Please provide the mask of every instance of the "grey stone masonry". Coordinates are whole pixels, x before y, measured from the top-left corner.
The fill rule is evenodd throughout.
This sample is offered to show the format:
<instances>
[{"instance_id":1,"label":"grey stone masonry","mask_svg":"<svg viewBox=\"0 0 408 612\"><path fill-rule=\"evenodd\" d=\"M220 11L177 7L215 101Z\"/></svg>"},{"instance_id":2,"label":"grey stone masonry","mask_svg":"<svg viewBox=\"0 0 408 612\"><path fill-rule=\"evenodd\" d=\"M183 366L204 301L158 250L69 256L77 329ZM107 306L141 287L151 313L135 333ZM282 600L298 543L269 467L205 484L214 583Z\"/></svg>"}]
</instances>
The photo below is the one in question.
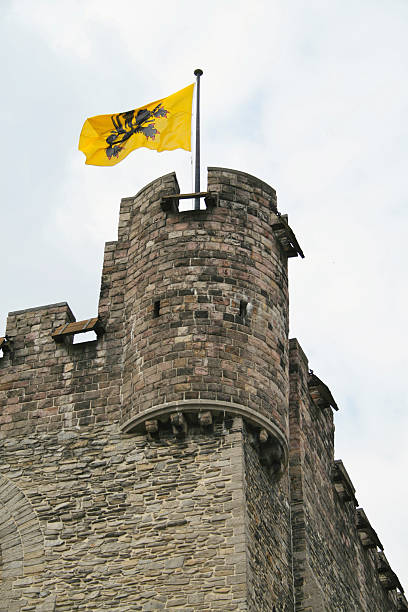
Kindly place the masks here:
<instances>
[{"instance_id":1,"label":"grey stone masonry","mask_svg":"<svg viewBox=\"0 0 408 612\"><path fill-rule=\"evenodd\" d=\"M136 196L121 200L118 240L106 243L98 312L89 314L88 321L78 322L65 302L10 313L1 343L0 364L0 612L142 611L167 610L184 612L225 611L268 612L344 611L391 612L408 609L402 588L382 551L382 544L362 509L356 509L355 489L341 461L334 462L333 398L322 380L311 387L307 360L296 340L288 340L288 258L303 254L285 216L278 212L275 190L259 179L242 172L223 168L209 168L207 210L178 212L179 185L173 172L146 185ZM89 324L98 331L97 340L75 344L72 338Z\"/></svg>"},{"instance_id":2,"label":"grey stone masonry","mask_svg":"<svg viewBox=\"0 0 408 612\"><path fill-rule=\"evenodd\" d=\"M377 543L372 547L366 547L359 536L358 523L359 517L353 486L345 473L345 483L350 491L346 496L344 489L338 486L338 466L334 461L334 435L333 414L330 408L321 409L314 401L308 390L308 362L298 342L294 339L290 341L290 465L292 524L294 559L294 576L296 591L296 611L323 610L386 612L398 609L397 590L385 590L381 584L376 550Z\"/></svg>"}]
</instances>

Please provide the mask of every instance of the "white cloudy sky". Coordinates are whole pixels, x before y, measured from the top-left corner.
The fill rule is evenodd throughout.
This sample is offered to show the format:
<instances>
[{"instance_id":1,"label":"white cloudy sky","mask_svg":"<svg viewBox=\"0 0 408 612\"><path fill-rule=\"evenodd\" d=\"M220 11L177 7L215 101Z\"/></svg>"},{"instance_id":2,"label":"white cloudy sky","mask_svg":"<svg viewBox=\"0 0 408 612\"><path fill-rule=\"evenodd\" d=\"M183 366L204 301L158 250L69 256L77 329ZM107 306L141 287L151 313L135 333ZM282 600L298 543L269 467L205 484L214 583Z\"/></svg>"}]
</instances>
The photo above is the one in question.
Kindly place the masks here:
<instances>
[{"instance_id":1,"label":"white cloudy sky","mask_svg":"<svg viewBox=\"0 0 408 612\"><path fill-rule=\"evenodd\" d=\"M291 304L291 335L299 339L315 372L329 385L341 409L336 415L336 456L343 460L357 490L357 497L384 544L386 555L401 581L408 588L406 495L407 449L407 396L406 387L407 221L408 3L404 0L210 0L200 3L189 0L144 2L116 0L0 0L2 88L0 106L2 186L0 335L4 334L7 311L67 300L79 320L96 314L104 241L115 240L120 197L134 195L146 182L175 169L183 191L191 191L191 156L183 151L158 154L141 148L113 169L86 166L77 146L81 125L87 116L126 110L170 94L193 81L194 68L202 67L202 166L215 165L245 170L277 188L279 210L287 212L307 259L290 260Z\"/></svg>"}]
</instances>

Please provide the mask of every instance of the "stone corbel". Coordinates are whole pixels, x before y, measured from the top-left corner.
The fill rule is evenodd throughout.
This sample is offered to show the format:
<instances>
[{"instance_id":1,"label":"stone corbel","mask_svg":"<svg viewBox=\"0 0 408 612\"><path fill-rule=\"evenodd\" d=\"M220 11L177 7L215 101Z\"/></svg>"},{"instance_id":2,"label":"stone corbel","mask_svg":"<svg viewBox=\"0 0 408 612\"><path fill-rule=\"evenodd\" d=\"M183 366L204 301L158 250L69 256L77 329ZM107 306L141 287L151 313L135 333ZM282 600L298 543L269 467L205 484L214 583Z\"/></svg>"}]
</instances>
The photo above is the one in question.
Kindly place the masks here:
<instances>
[{"instance_id":1,"label":"stone corbel","mask_svg":"<svg viewBox=\"0 0 408 612\"><path fill-rule=\"evenodd\" d=\"M173 434L179 438L187 435L189 428L199 427L208 430L212 425L223 422L226 416L231 417L241 417L250 428L253 442L257 448L261 464L266 467L270 475L277 479L282 475L286 467L288 459L288 444L285 436L279 428L268 418L255 410L243 405L213 400L186 400L177 402L171 402L153 407L142 413L138 413L120 426L123 433L137 432L146 434L150 437L154 434L160 433L161 428L168 431L170 425Z\"/></svg>"},{"instance_id":2,"label":"stone corbel","mask_svg":"<svg viewBox=\"0 0 408 612\"><path fill-rule=\"evenodd\" d=\"M188 429L187 422L184 416L181 412L177 412L170 415L170 420L172 428L174 435L178 436L183 436L187 434Z\"/></svg>"},{"instance_id":3,"label":"stone corbel","mask_svg":"<svg viewBox=\"0 0 408 612\"><path fill-rule=\"evenodd\" d=\"M334 486L340 498L345 502L352 502L356 508L358 504L355 495L355 489L347 472L342 461L340 460L335 460L333 467L333 475L332 477Z\"/></svg>"},{"instance_id":4,"label":"stone corbel","mask_svg":"<svg viewBox=\"0 0 408 612\"><path fill-rule=\"evenodd\" d=\"M356 521L358 534L363 547L368 548L379 548L383 551L384 549L375 531L370 524L364 511L362 508L357 508L356 513Z\"/></svg>"},{"instance_id":5,"label":"stone corbel","mask_svg":"<svg viewBox=\"0 0 408 612\"><path fill-rule=\"evenodd\" d=\"M198 415L198 419L200 423L200 425L204 427L208 427L211 426L213 421L211 412L209 411L203 411L205 412L200 412Z\"/></svg>"},{"instance_id":6,"label":"stone corbel","mask_svg":"<svg viewBox=\"0 0 408 612\"><path fill-rule=\"evenodd\" d=\"M157 419L153 419L151 420L147 420L145 421L145 425L146 431L150 439L154 436L153 435L158 433L159 429L159 425Z\"/></svg>"},{"instance_id":7,"label":"stone corbel","mask_svg":"<svg viewBox=\"0 0 408 612\"><path fill-rule=\"evenodd\" d=\"M377 552L377 570L379 575L379 579L382 587L387 591L397 589L402 593L405 593L401 585L397 576L393 571L390 566L388 561L383 552Z\"/></svg>"},{"instance_id":8,"label":"stone corbel","mask_svg":"<svg viewBox=\"0 0 408 612\"><path fill-rule=\"evenodd\" d=\"M265 466L271 476L277 474L280 470L283 457L283 450L281 445L276 438L271 437L266 430L263 428L258 432L260 460L261 464Z\"/></svg>"}]
</instances>

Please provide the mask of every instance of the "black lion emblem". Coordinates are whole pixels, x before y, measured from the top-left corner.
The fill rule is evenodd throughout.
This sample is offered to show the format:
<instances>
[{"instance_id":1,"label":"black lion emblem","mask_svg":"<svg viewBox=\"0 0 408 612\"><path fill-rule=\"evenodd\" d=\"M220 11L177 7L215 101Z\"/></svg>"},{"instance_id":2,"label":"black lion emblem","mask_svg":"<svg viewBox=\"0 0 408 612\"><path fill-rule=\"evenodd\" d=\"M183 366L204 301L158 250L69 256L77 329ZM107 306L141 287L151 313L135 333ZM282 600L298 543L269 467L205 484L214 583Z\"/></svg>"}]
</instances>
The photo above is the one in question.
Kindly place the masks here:
<instances>
[{"instance_id":1,"label":"black lion emblem","mask_svg":"<svg viewBox=\"0 0 408 612\"><path fill-rule=\"evenodd\" d=\"M123 148L123 144L134 134L143 133L147 139L151 138L153 141L159 132L155 127L155 118L162 117L167 118L169 111L163 108L160 102L153 110L141 109L137 111L133 110L111 116L111 118L114 128L106 139L107 146L106 151L107 158L117 157Z\"/></svg>"}]
</instances>

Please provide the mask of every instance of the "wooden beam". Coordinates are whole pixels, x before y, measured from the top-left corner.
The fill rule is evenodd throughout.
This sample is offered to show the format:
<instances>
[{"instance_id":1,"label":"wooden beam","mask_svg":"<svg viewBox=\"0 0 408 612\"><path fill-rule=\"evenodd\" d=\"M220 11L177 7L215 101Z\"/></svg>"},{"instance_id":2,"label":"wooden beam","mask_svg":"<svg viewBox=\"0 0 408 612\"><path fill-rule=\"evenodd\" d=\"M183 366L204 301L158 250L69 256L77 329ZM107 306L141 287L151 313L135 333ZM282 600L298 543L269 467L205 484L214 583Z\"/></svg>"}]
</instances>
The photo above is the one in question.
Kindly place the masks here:
<instances>
[{"instance_id":1,"label":"wooden beam","mask_svg":"<svg viewBox=\"0 0 408 612\"><path fill-rule=\"evenodd\" d=\"M163 200L175 199L178 200L183 199L187 199L200 198L205 197L212 194L209 192L198 192L198 193L176 194L169 195L163 196L162 197Z\"/></svg>"},{"instance_id":2,"label":"wooden beam","mask_svg":"<svg viewBox=\"0 0 408 612\"><path fill-rule=\"evenodd\" d=\"M101 322L98 317L94 317L87 320L80 321L68 323L60 326L53 332L52 336L55 341L60 342L66 337L71 335L89 332L90 331L94 331L98 337L103 334L105 330Z\"/></svg>"}]
</instances>

